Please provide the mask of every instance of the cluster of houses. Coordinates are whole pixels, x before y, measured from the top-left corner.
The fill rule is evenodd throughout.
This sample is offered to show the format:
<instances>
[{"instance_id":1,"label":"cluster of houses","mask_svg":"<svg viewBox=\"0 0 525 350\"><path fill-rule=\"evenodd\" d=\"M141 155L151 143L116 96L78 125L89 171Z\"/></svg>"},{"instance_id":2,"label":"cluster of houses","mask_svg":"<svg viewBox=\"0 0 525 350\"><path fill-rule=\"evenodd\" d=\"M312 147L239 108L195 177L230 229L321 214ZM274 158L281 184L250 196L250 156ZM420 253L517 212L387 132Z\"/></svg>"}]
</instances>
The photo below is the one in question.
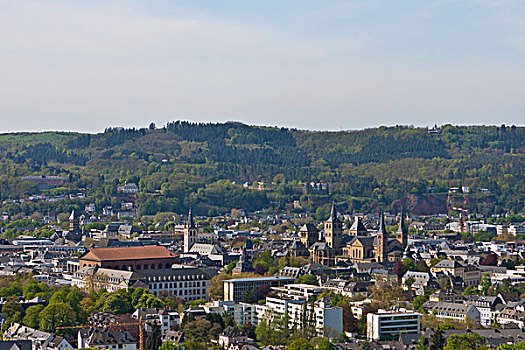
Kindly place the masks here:
<instances>
[{"instance_id":1,"label":"cluster of houses","mask_svg":"<svg viewBox=\"0 0 525 350\"><path fill-rule=\"evenodd\" d=\"M525 267L501 263L524 260L525 242L517 240L510 242L464 242L458 234L433 232L429 234L410 233L407 217L403 213L397 216L377 215L377 222L370 226L370 218L355 216L349 225L333 205L329 216L321 225L305 224L277 239L269 239L259 231L206 233L198 227L190 210L185 223L171 232L137 232L132 225L110 223L102 233L95 235L82 229L81 216L74 210L69 217L69 230L54 233L50 238L21 237L3 241L0 247L0 275L12 276L22 272L31 273L40 282L82 288L103 288L110 291L133 287L146 288L156 295L170 294L189 301L208 300L205 304L178 311L167 309L140 309L123 320L120 315L92 314L91 323L103 326L78 330L76 346L136 350L140 337L131 329L114 329L109 325L131 323L144 320L160 324L164 341L184 343L184 335L179 328L182 319L189 313L198 318L213 313L230 315L237 325L256 325L278 315L287 316L290 328L313 327L317 335L333 339L346 332L350 340L336 345L342 349L357 348L365 339L346 331L344 326L345 312L326 292L345 295L353 300L350 306L354 318L367 317L367 337L372 346L394 342L403 348L410 348L424 331L421 322L421 311L396 307L392 309L369 312L370 299L369 288L380 280L401 284L408 298L429 296L423 305L424 311L443 321L473 322L481 329L497 324L504 327L502 334L525 328L525 300L509 292L490 296L462 295L466 288L477 291L483 277L487 274L494 285L504 283L517 284L525 282ZM66 339L18 324L9 325L3 337L5 341L31 341L34 349L68 349L73 347ZM298 267L285 266L272 276L255 274L253 260L262 252L269 252L273 258L300 258L308 264ZM216 343L228 349L257 349L244 332L234 327L225 329ZM223 281L224 293L222 300L211 301L209 295L210 279L235 261L231 278ZM315 284L297 283L305 275L315 276ZM388 233L387 219L398 224L394 233ZM232 245L232 240L241 235L247 236L241 245ZM417 267L400 273L401 262ZM24 300L20 303L46 303L42 300ZM393 327L399 318L407 321L400 327ZM251 273L253 277L238 277L245 273ZM19 343L21 350L27 343ZM488 262L489 255L496 258Z\"/></svg>"}]
</instances>

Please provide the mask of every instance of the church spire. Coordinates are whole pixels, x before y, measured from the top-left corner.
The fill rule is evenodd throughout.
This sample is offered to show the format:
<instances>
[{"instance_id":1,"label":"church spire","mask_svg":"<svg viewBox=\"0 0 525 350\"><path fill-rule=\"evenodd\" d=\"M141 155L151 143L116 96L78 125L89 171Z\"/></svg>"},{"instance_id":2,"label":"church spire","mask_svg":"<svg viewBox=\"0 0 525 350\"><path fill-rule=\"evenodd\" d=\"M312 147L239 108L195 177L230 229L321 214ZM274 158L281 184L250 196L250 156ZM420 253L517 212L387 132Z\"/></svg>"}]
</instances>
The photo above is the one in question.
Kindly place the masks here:
<instances>
[{"instance_id":1,"label":"church spire","mask_svg":"<svg viewBox=\"0 0 525 350\"><path fill-rule=\"evenodd\" d=\"M337 216L337 212L335 207L335 203L333 203L331 207L331 213L329 219L326 221L330 222L334 222L339 221L338 217Z\"/></svg>"},{"instance_id":2,"label":"church spire","mask_svg":"<svg viewBox=\"0 0 525 350\"><path fill-rule=\"evenodd\" d=\"M404 234L408 233L405 222L405 215L404 210L402 210L400 215L400 219L399 226L397 232L397 233L401 233Z\"/></svg>"},{"instance_id":3,"label":"church spire","mask_svg":"<svg viewBox=\"0 0 525 350\"><path fill-rule=\"evenodd\" d=\"M190 206L188 217L187 226L190 228L195 228L195 225L192 212L192 208Z\"/></svg>"},{"instance_id":4,"label":"church spire","mask_svg":"<svg viewBox=\"0 0 525 350\"><path fill-rule=\"evenodd\" d=\"M384 219L384 215L382 211L380 214L380 221L379 225L378 234L382 234L388 237L388 234L386 230L385 220Z\"/></svg>"},{"instance_id":5,"label":"church spire","mask_svg":"<svg viewBox=\"0 0 525 350\"><path fill-rule=\"evenodd\" d=\"M408 231L405 222L405 214L403 210L402 211L400 215L399 225L398 229L396 233L396 238L402 245L405 249L408 243Z\"/></svg>"}]
</instances>

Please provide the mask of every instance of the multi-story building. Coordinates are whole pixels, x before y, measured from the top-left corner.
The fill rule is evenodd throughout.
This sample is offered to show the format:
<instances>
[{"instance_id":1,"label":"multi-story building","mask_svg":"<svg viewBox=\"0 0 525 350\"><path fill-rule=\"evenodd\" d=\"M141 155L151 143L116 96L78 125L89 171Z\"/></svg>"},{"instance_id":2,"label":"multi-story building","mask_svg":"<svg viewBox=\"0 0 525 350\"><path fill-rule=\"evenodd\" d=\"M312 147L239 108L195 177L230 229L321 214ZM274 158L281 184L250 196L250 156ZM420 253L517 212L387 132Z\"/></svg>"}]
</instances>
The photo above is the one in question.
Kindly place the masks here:
<instances>
[{"instance_id":1,"label":"multi-story building","mask_svg":"<svg viewBox=\"0 0 525 350\"><path fill-rule=\"evenodd\" d=\"M464 282L466 286L476 286L480 284L481 278L481 271L477 267L470 265L464 265L457 261L453 260L442 260L433 267L431 268L431 272L434 274L441 272L456 277L460 277Z\"/></svg>"},{"instance_id":2,"label":"multi-story building","mask_svg":"<svg viewBox=\"0 0 525 350\"><path fill-rule=\"evenodd\" d=\"M174 265L169 268L142 270L138 272L134 271L128 271L86 266L75 272L72 278L72 284L82 288L87 288L104 289L111 291L133 287L139 287L148 289L156 295L167 293L183 298L188 301L204 299L208 299L208 290L210 283L209 278L199 269L194 267L181 265Z\"/></svg>"},{"instance_id":3,"label":"multi-story building","mask_svg":"<svg viewBox=\"0 0 525 350\"><path fill-rule=\"evenodd\" d=\"M399 310L380 310L376 313L371 313L367 314L367 339L370 340L392 339L402 334L419 334L421 327L420 319L421 315L418 313L401 309Z\"/></svg>"},{"instance_id":4,"label":"multi-story building","mask_svg":"<svg viewBox=\"0 0 525 350\"><path fill-rule=\"evenodd\" d=\"M499 304L503 304L503 302L499 296L470 296L468 301L472 301L480 313L480 324L485 327L489 327L491 325L496 307Z\"/></svg>"},{"instance_id":5,"label":"multi-story building","mask_svg":"<svg viewBox=\"0 0 525 350\"><path fill-rule=\"evenodd\" d=\"M252 291L257 292L258 289L263 286L278 287L294 283L294 278L288 277L257 277L253 278L241 278L226 280L224 282L224 301L233 301L240 302L244 301L246 293Z\"/></svg>"},{"instance_id":6,"label":"multi-story building","mask_svg":"<svg viewBox=\"0 0 525 350\"><path fill-rule=\"evenodd\" d=\"M289 284L282 287L274 287L270 290L275 297L267 297L265 305L260 305L256 306L257 318L258 322L276 315L287 315L289 320L289 328L296 327L299 329L309 326L314 328L319 336L334 337L338 335L343 331L342 324L342 308L332 306L329 298L322 298L313 303L309 303L310 298L318 295L322 292L322 288L303 284Z\"/></svg>"},{"instance_id":7,"label":"multi-story building","mask_svg":"<svg viewBox=\"0 0 525 350\"><path fill-rule=\"evenodd\" d=\"M256 306L257 317L258 323L276 315L287 315L289 322L288 324L290 328L294 327L301 329L309 326L314 327L318 335L331 338L339 335L343 330L343 317L342 308L332 306L327 298L318 299L313 305L306 299L280 298L266 297L266 305L260 305Z\"/></svg>"},{"instance_id":8,"label":"multi-story building","mask_svg":"<svg viewBox=\"0 0 525 350\"><path fill-rule=\"evenodd\" d=\"M313 296L316 296L322 293L325 289L325 288L308 284L297 284L288 284L281 287L275 287L271 288L273 293L280 297L284 297L292 299L297 300L307 299Z\"/></svg>"},{"instance_id":9,"label":"multi-story building","mask_svg":"<svg viewBox=\"0 0 525 350\"><path fill-rule=\"evenodd\" d=\"M207 313L217 313L221 314L225 313L234 319L235 322L240 325L250 324L255 325L257 324L257 318L256 305L252 304L242 303L237 303L233 301L214 301L213 303L205 305L203 307Z\"/></svg>"},{"instance_id":10,"label":"multi-story building","mask_svg":"<svg viewBox=\"0 0 525 350\"><path fill-rule=\"evenodd\" d=\"M145 308L143 309L137 309L132 315L135 319L144 321L149 322L153 322L160 326L162 334L176 327L180 326L182 315L178 312L169 308Z\"/></svg>"},{"instance_id":11,"label":"multi-story building","mask_svg":"<svg viewBox=\"0 0 525 350\"><path fill-rule=\"evenodd\" d=\"M481 314L477 307L472 303L460 303L438 302L430 302L430 301L424 304L425 307L440 320L451 320L455 321L464 322L470 319L476 323L480 323Z\"/></svg>"}]
</instances>

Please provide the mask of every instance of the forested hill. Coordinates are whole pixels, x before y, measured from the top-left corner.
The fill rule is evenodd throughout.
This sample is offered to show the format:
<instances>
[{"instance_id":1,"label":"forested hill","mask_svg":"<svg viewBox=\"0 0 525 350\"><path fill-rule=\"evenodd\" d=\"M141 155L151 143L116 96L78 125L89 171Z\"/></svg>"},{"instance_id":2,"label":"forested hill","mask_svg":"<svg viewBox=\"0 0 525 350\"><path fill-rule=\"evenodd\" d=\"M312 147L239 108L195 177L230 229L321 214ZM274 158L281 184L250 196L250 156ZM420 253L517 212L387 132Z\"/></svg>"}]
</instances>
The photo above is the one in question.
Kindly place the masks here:
<instances>
[{"instance_id":1,"label":"forested hill","mask_svg":"<svg viewBox=\"0 0 525 350\"><path fill-rule=\"evenodd\" d=\"M520 210L524 202L525 127L485 126L462 127L446 125L433 134L426 129L402 126L340 132L315 132L293 129L249 126L240 123L200 124L176 121L161 128L125 129L112 127L99 134L87 134L56 132L36 133L16 133L0 135L0 198L4 201L39 192L34 184L20 180L23 175L59 175L68 178L66 187L46 191L47 196L84 190L99 207L106 205L120 206L117 187L127 181L138 183L140 191L136 198L140 214L153 214L158 211L185 212L191 203L201 214L219 214L234 208L256 210L277 205L282 207L298 199L303 206L315 211L318 206L333 200L343 203L343 210L368 212L379 208L394 209L403 206L424 212L446 211L445 195L450 187L469 186L469 194L450 199L481 213L488 214ZM28 213L35 210L46 210L45 204L3 204L4 210ZM311 182L330 183L330 194L317 190L305 190L303 184ZM266 185L252 185L255 180ZM251 187L243 186L247 181Z\"/></svg>"}]
</instances>

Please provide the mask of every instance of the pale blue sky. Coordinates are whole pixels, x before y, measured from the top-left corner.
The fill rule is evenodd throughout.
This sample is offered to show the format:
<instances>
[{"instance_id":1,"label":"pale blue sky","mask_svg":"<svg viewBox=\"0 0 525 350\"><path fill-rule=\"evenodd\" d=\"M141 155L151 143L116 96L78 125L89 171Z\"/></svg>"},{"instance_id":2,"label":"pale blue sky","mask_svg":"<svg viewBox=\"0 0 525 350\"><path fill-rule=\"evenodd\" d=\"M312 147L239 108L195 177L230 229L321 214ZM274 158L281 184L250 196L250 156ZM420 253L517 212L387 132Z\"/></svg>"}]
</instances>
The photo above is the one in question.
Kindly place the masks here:
<instances>
[{"instance_id":1,"label":"pale blue sky","mask_svg":"<svg viewBox=\"0 0 525 350\"><path fill-rule=\"evenodd\" d=\"M57 130L100 131L109 126L147 126L152 120L160 126L171 120L214 121L238 120L249 124L273 125L313 129L339 130L398 124L427 125L448 123L459 124L524 124L525 97L525 1L512 0L362 1L136 1L130 0L50 1L0 0L0 131L37 130Z\"/></svg>"}]
</instances>

